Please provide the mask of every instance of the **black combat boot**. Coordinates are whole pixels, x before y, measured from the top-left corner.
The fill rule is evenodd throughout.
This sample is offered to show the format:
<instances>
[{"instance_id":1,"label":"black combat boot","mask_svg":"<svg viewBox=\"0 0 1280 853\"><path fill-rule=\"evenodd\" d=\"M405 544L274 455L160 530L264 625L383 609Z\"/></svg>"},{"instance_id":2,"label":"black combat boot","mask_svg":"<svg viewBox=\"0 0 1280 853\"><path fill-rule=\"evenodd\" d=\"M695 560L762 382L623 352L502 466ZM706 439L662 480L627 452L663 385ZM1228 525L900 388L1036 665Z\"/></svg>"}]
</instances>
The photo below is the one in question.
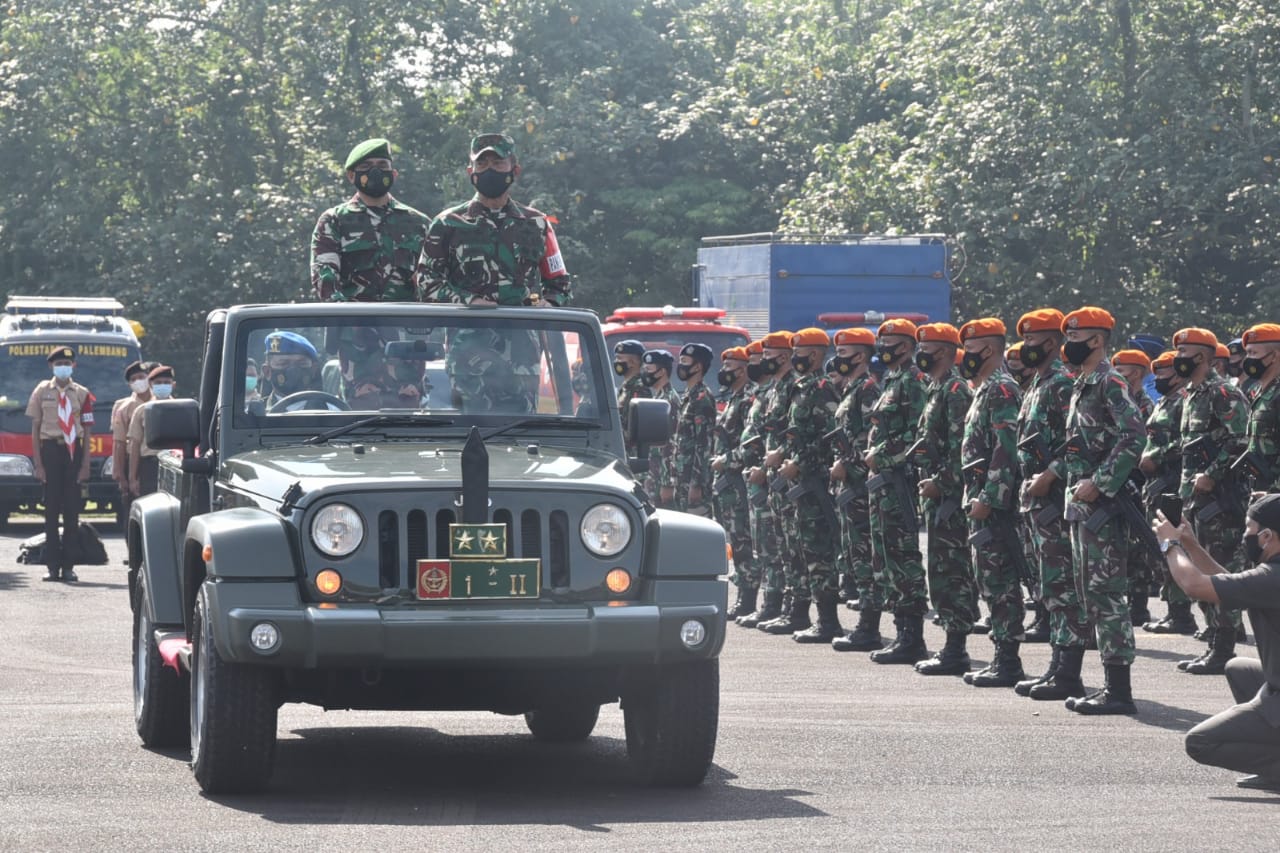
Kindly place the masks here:
<instances>
[{"instance_id":1,"label":"black combat boot","mask_svg":"<svg viewBox=\"0 0 1280 853\"><path fill-rule=\"evenodd\" d=\"M997 644L995 659L987 669L965 678L965 682L977 687L1014 687L1018 682L1027 679L1026 673L1023 671L1019 654L1020 642L1012 640L1007 640Z\"/></svg>"},{"instance_id":2,"label":"black combat boot","mask_svg":"<svg viewBox=\"0 0 1280 853\"><path fill-rule=\"evenodd\" d=\"M1103 715L1136 714L1137 710L1132 697L1130 677L1130 666L1124 665L1109 664L1104 666L1106 688L1081 699L1070 698L1065 701L1065 707L1078 713L1088 715Z\"/></svg>"},{"instance_id":3,"label":"black combat boot","mask_svg":"<svg viewBox=\"0 0 1280 853\"><path fill-rule=\"evenodd\" d=\"M978 619L973 625L970 632L972 634L989 634L990 630L990 615L985 615Z\"/></svg>"},{"instance_id":4,"label":"black combat boot","mask_svg":"<svg viewBox=\"0 0 1280 853\"><path fill-rule=\"evenodd\" d=\"M811 624L809 613L810 609L811 599L793 595L790 609L785 612L783 616L768 623L763 624L757 627L769 634L778 635L789 634L809 628Z\"/></svg>"},{"instance_id":5,"label":"black combat boot","mask_svg":"<svg viewBox=\"0 0 1280 853\"><path fill-rule=\"evenodd\" d=\"M1050 639L1050 632L1049 615L1046 607L1038 601L1034 603L1035 618L1033 622L1024 628L1023 643L1048 643Z\"/></svg>"},{"instance_id":6,"label":"black combat boot","mask_svg":"<svg viewBox=\"0 0 1280 853\"><path fill-rule=\"evenodd\" d=\"M914 615L905 614L899 617L901 628L898 640L893 647L872 653L869 658L876 664L914 664L929 657L929 653L923 637L923 615L918 614Z\"/></svg>"},{"instance_id":7,"label":"black combat boot","mask_svg":"<svg viewBox=\"0 0 1280 853\"><path fill-rule=\"evenodd\" d=\"M844 632L838 618L839 601L837 591L820 592L814 599L818 618L816 622L806 630L793 633L793 640L800 643L830 643L837 638L842 637Z\"/></svg>"},{"instance_id":8,"label":"black combat boot","mask_svg":"<svg viewBox=\"0 0 1280 853\"><path fill-rule=\"evenodd\" d=\"M1207 626L1202 633L1207 644L1207 648L1196 658L1183 660L1177 662L1176 667L1179 671L1187 671L1190 665L1194 663L1198 663L1212 654L1217 632L1216 626Z\"/></svg>"},{"instance_id":9,"label":"black combat boot","mask_svg":"<svg viewBox=\"0 0 1280 853\"><path fill-rule=\"evenodd\" d=\"M1041 675L1018 682L1014 687L1015 693L1021 696L1028 696L1032 687L1045 682L1052 678L1058 668L1062 647L1054 644L1051 648L1051 659L1047 670Z\"/></svg>"},{"instance_id":10,"label":"black combat boot","mask_svg":"<svg viewBox=\"0 0 1280 853\"><path fill-rule=\"evenodd\" d=\"M1081 646L1067 646L1059 649L1057 669L1049 678L1042 682L1031 686L1026 695L1035 700L1061 700L1073 697L1082 697L1087 694L1081 679L1081 671L1085 648Z\"/></svg>"},{"instance_id":11,"label":"black combat boot","mask_svg":"<svg viewBox=\"0 0 1280 853\"><path fill-rule=\"evenodd\" d=\"M757 608L758 587L753 586L740 586L735 604L728 614L728 618L735 621L739 618L747 616L755 612Z\"/></svg>"},{"instance_id":12,"label":"black combat boot","mask_svg":"<svg viewBox=\"0 0 1280 853\"><path fill-rule=\"evenodd\" d=\"M1142 584L1140 588L1131 589L1128 598L1132 625L1136 626L1143 625L1151 620L1151 615L1148 608L1148 597L1146 585Z\"/></svg>"},{"instance_id":13,"label":"black combat boot","mask_svg":"<svg viewBox=\"0 0 1280 853\"><path fill-rule=\"evenodd\" d=\"M915 664L915 670L924 675L962 675L970 669L971 661L966 649L968 631L948 631L944 648L928 660Z\"/></svg>"},{"instance_id":14,"label":"black combat boot","mask_svg":"<svg viewBox=\"0 0 1280 853\"><path fill-rule=\"evenodd\" d=\"M782 593L766 591L763 596L763 603L756 612L740 617L735 620L738 625L745 628L755 628L760 622L772 620L781 614Z\"/></svg>"},{"instance_id":15,"label":"black combat boot","mask_svg":"<svg viewBox=\"0 0 1280 853\"><path fill-rule=\"evenodd\" d=\"M759 621L755 627L762 631L766 630L766 626L787 618L791 610L793 603L793 596L792 591L788 588L783 592L778 612L769 619Z\"/></svg>"},{"instance_id":16,"label":"black combat boot","mask_svg":"<svg viewBox=\"0 0 1280 853\"><path fill-rule=\"evenodd\" d=\"M834 639L831 644L833 649L840 652L855 651L874 651L883 648L885 643L879 629L881 611L869 608L860 611L858 622L854 630L846 636Z\"/></svg>"},{"instance_id":17,"label":"black combat boot","mask_svg":"<svg viewBox=\"0 0 1280 853\"><path fill-rule=\"evenodd\" d=\"M856 611L862 611L864 608L863 600L859 597L854 597L846 601L845 604L848 609Z\"/></svg>"},{"instance_id":18,"label":"black combat boot","mask_svg":"<svg viewBox=\"0 0 1280 853\"><path fill-rule=\"evenodd\" d=\"M840 586L838 594L838 600L842 602L851 602L859 598L856 586L856 580L853 574L850 572L841 575L840 580Z\"/></svg>"},{"instance_id":19,"label":"black combat boot","mask_svg":"<svg viewBox=\"0 0 1280 853\"><path fill-rule=\"evenodd\" d=\"M1197 660L1190 662L1185 669L1187 673L1197 675L1222 675L1225 671L1226 663L1235 656L1236 634L1234 628L1230 627L1223 628L1219 627L1216 632L1209 653Z\"/></svg>"},{"instance_id":20,"label":"black combat boot","mask_svg":"<svg viewBox=\"0 0 1280 853\"><path fill-rule=\"evenodd\" d=\"M1168 602L1168 613L1165 618L1154 622L1148 622L1142 626L1144 631L1151 633L1192 635L1197 631L1197 623L1191 611L1191 602Z\"/></svg>"}]
</instances>

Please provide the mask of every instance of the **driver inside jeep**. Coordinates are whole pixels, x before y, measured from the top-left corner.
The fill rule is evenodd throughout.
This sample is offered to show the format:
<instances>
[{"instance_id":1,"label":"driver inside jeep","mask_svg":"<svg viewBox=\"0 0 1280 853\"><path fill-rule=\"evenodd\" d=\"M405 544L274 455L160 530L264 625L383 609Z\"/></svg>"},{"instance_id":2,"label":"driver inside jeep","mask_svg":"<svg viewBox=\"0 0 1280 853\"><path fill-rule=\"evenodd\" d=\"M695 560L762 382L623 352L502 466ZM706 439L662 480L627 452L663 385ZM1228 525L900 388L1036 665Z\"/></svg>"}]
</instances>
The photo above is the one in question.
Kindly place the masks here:
<instances>
[{"instance_id":1,"label":"driver inside jeep","mask_svg":"<svg viewBox=\"0 0 1280 853\"><path fill-rule=\"evenodd\" d=\"M343 409L335 401L321 400L320 357L314 345L303 335L289 331L276 331L266 337L265 352L259 374L260 389L263 394L263 404L267 411L293 411L309 408ZM317 392L304 396L301 392Z\"/></svg>"}]
</instances>

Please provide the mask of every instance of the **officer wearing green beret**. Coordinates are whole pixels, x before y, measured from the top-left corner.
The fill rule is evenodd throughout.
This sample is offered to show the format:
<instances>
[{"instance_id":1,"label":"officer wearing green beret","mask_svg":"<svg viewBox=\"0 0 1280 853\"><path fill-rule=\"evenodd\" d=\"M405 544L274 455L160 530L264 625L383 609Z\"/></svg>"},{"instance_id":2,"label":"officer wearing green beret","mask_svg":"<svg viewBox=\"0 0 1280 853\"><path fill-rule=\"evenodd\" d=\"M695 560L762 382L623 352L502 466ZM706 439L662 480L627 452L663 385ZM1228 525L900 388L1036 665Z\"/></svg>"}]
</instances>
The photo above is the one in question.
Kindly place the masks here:
<instances>
[{"instance_id":1,"label":"officer wearing green beret","mask_svg":"<svg viewBox=\"0 0 1280 853\"><path fill-rule=\"evenodd\" d=\"M423 245L430 217L396 200L390 191L398 175L392 164L390 142L376 137L360 143L352 149L345 162L346 177L356 191L352 198L324 212L320 217L313 233L310 263L312 285L317 299L324 301L415 301L417 297L413 283L414 268Z\"/></svg>"}]
</instances>

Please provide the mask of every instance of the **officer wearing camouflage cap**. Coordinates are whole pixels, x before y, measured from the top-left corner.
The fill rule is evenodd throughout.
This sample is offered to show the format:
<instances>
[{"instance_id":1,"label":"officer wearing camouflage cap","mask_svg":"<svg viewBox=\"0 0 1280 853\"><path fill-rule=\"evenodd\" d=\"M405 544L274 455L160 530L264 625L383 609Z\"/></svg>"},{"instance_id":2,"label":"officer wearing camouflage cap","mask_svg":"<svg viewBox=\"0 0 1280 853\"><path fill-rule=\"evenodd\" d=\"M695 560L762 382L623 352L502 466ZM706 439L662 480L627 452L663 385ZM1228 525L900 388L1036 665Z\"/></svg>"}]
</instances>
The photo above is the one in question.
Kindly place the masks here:
<instances>
[{"instance_id":1,"label":"officer wearing camouflage cap","mask_svg":"<svg viewBox=\"0 0 1280 853\"><path fill-rule=\"evenodd\" d=\"M386 139L374 138L360 143L351 150L344 165L347 180L354 186L355 196L322 213L313 232L310 265L313 290L317 299L324 301L413 301L418 297L413 285L414 269L425 239L430 217L398 201L389 193L399 173L392 166L390 143Z\"/></svg>"}]
</instances>

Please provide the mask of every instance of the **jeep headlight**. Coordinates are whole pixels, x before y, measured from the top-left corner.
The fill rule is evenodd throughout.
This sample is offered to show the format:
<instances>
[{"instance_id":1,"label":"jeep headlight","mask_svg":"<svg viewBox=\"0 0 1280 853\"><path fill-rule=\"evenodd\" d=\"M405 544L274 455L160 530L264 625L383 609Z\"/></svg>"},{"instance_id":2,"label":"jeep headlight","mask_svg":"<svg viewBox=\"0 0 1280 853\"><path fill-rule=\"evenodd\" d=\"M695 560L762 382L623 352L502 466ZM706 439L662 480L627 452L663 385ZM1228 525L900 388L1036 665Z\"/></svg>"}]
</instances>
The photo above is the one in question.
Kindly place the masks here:
<instances>
[{"instance_id":1,"label":"jeep headlight","mask_svg":"<svg viewBox=\"0 0 1280 853\"><path fill-rule=\"evenodd\" d=\"M331 557L344 557L355 551L362 542L364 535L364 524L358 512L352 507L345 504L336 503L326 506L317 513L312 523L311 532L312 542L319 551Z\"/></svg>"},{"instance_id":2,"label":"jeep headlight","mask_svg":"<svg viewBox=\"0 0 1280 853\"><path fill-rule=\"evenodd\" d=\"M34 477L34 468L30 459L24 455L16 454L0 454L0 476Z\"/></svg>"},{"instance_id":3,"label":"jeep headlight","mask_svg":"<svg viewBox=\"0 0 1280 853\"><path fill-rule=\"evenodd\" d=\"M632 532L630 519L624 509L612 504L603 503L594 506L585 513L581 521L580 532L583 543L592 553L602 557L608 557L618 554L629 544Z\"/></svg>"}]
</instances>

